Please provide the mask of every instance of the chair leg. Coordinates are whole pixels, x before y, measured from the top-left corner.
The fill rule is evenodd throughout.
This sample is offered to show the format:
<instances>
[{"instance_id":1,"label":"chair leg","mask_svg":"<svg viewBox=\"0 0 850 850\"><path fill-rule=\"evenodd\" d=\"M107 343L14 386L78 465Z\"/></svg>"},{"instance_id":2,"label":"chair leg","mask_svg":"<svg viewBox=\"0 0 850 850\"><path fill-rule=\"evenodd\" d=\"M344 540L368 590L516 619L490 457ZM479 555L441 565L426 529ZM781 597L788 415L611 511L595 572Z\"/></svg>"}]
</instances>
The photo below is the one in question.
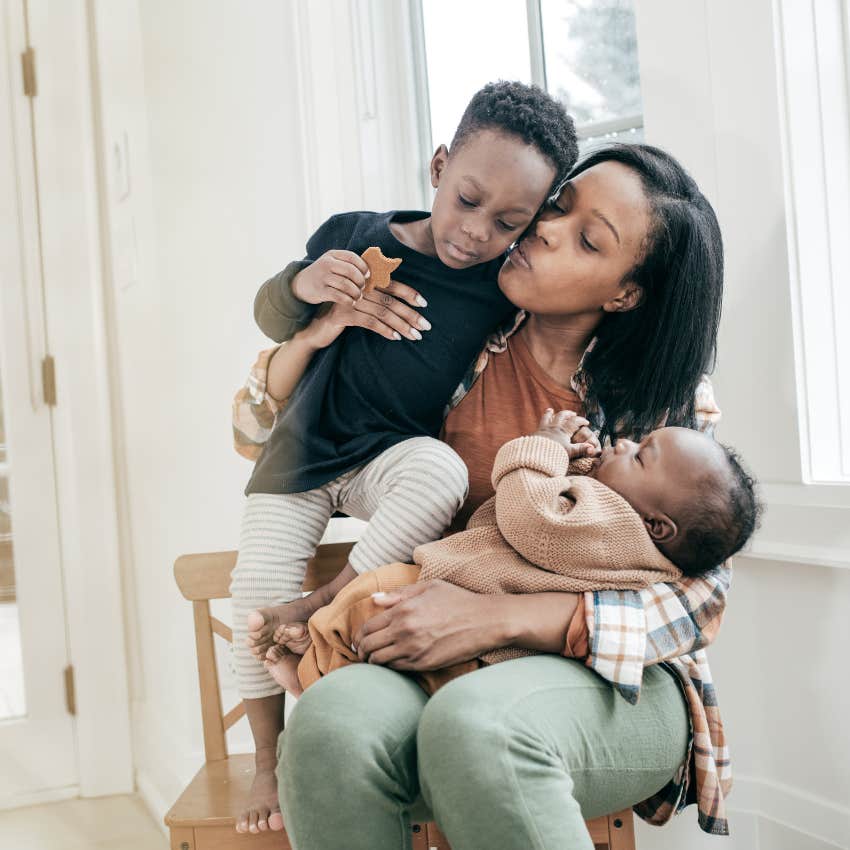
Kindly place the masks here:
<instances>
[{"instance_id":1,"label":"chair leg","mask_svg":"<svg viewBox=\"0 0 850 850\"><path fill-rule=\"evenodd\" d=\"M415 823L411 825L412 833L412 846L413 850L429 850L428 829L428 825L424 823Z\"/></svg>"},{"instance_id":2,"label":"chair leg","mask_svg":"<svg viewBox=\"0 0 850 850\"><path fill-rule=\"evenodd\" d=\"M447 840L435 822L429 822L426 826L427 837L426 846L427 850L451 850Z\"/></svg>"},{"instance_id":3,"label":"chair leg","mask_svg":"<svg viewBox=\"0 0 850 850\"><path fill-rule=\"evenodd\" d=\"M635 845L634 822L632 810L624 810L608 816L609 826L609 850L635 850Z\"/></svg>"},{"instance_id":4,"label":"chair leg","mask_svg":"<svg viewBox=\"0 0 850 850\"><path fill-rule=\"evenodd\" d=\"M170 829L170 846L171 850L195 850L194 831L191 827L176 827Z\"/></svg>"}]
</instances>

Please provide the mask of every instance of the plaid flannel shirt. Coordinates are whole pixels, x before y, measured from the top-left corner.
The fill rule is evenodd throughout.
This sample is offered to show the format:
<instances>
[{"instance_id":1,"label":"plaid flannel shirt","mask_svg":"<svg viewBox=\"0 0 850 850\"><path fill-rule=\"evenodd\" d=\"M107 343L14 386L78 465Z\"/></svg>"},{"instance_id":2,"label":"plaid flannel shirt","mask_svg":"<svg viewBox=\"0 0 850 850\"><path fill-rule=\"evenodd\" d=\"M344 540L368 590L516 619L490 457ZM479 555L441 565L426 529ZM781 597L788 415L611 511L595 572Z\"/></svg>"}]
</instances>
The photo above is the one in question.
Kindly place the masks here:
<instances>
[{"instance_id":1,"label":"plaid flannel shirt","mask_svg":"<svg viewBox=\"0 0 850 850\"><path fill-rule=\"evenodd\" d=\"M676 584L657 584L640 591L595 591L584 594L590 652L584 663L612 684L628 703L636 703L639 698L644 666L662 663L675 676L683 691L690 717L691 733L686 759L675 776L662 790L633 808L648 823L663 825L689 803L697 802L699 824L704 831L714 834L729 834L724 801L731 787L731 765L713 683L704 648L712 642L719 629L731 580L731 569L724 564L701 578L684 578ZM277 346L260 353L245 384L233 399L233 429L236 452L255 461L272 430L276 414L286 403L266 394L266 373ZM487 366L490 355L506 351L508 338L517 331L527 315L522 311L491 336L448 403L446 413L458 405ZM721 416L707 376L698 386L696 402L698 428L710 434ZM572 388L584 402L588 393L581 363L572 381ZM602 410L585 411L597 425L601 422Z\"/></svg>"}]
</instances>

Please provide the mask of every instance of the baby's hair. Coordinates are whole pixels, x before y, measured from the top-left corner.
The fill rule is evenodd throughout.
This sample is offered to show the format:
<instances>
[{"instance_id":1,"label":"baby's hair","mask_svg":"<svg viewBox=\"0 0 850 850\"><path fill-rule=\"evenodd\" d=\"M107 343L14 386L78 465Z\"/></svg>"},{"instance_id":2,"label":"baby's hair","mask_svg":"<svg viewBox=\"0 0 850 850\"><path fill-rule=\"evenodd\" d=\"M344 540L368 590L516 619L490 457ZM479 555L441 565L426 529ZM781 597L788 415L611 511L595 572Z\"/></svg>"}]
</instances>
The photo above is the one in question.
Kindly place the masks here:
<instances>
[{"instance_id":1,"label":"baby's hair","mask_svg":"<svg viewBox=\"0 0 850 850\"><path fill-rule=\"evenodd\" d=\"M731 447L717 444L724 454L728 465L728 476L708 475L700 482L703 488L702 498L692 505L683 523L687 529L680 542L671 547L670 557L686 576L700 576L721 564L743 547L758 527L763 508L757 495L755 480L745 469L739 456Z\"/></svg>"},{"instance_id":2,"label":"baby's hair","mask_svg":"<svg viewBox=\"0 0 850 850\"><path fill-rule=\"evenodd\" d=\"M490 129L514 135L533 146L550 161L557 171L552 186L553 191L565 179L578 157L577 137L573 120L559 102L539 87L511 81L490 82L475 94L466 108L451 142L450 153L455 152L466 140L479 131Z\"/></svg>"}]
</instances>

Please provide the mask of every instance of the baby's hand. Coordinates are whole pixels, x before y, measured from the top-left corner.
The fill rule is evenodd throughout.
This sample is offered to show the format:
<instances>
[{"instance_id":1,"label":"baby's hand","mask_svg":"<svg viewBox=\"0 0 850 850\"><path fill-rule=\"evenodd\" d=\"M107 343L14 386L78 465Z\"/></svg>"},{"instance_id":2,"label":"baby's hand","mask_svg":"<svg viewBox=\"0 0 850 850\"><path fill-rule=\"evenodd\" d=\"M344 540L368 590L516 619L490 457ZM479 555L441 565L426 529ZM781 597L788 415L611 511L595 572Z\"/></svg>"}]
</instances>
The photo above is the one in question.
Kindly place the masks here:
<instances>
[{"instance_id":1,"label":"baby's hand","mask_svg":"<svg viewBox=\"0 0 850 850\"><path fill-rule=\"evenodd\" d=\"M588 447L584 454L579 455L579 457L595 457L600 455L602 450L600 441L598 435L590 428L589 424L580 427L572 436L572 442L574 446L585 445Z\"/></svg>"},{"instance_id":2,"label":"baby's hand","mask_svg":"<svg viewBox=\"0 0 850 850\"><path fill-rule=\"evenodd\" d=\"M570 460L574 460L585 457L593 457L599 454L600 448L598 439L589 428L589 421L573 411L563 410L556 413L550 408L545 411L534 436L541 436L552 440L562 446L567 450Z\"/></svg>"}]
</instances>

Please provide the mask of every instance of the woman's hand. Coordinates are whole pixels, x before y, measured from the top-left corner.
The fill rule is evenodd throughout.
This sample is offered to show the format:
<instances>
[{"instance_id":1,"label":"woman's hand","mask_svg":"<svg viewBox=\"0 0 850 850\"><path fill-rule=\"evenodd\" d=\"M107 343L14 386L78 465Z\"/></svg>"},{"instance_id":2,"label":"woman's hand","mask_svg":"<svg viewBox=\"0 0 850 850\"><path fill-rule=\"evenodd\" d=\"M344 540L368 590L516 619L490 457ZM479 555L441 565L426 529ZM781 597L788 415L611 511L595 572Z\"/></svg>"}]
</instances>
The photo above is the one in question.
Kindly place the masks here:
<instances>
[{"instance_id":1,"label":"woman's hand","mask_svg":"<svg viewBox=\"0 0 850 850\"><path fill-rule=\"evenodd\" d=\"M435 580L407 586L396 592L373 595L374 602L385 610L368 620L355 635L354 645L361 661L384 665L397 670L425 671L438 669L475 658L483 652L508 643L502 632L502 620L496 613L499 597L477 594L440 580Z\"/></svg>"},{"instance_id":2,"label":"woman's hand","mask_svg":"<svg viewBox=\"0 0 850 850\"><path fill-rule=\"evenodd\" d=\"M355 302L325 304L311 323L301 333L304 339L315 349L325 348L333 342L346 327L363 327L392 340L399 340L403 337L414 341L423 339L421 331L430 330L431 324L417 312L403 302L418 304L424 301L415 290L405 284L391 280L388 287L364 294Z\"/></svg>"}]
</instances>

